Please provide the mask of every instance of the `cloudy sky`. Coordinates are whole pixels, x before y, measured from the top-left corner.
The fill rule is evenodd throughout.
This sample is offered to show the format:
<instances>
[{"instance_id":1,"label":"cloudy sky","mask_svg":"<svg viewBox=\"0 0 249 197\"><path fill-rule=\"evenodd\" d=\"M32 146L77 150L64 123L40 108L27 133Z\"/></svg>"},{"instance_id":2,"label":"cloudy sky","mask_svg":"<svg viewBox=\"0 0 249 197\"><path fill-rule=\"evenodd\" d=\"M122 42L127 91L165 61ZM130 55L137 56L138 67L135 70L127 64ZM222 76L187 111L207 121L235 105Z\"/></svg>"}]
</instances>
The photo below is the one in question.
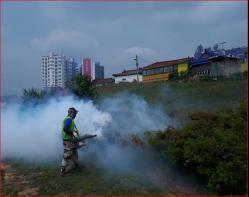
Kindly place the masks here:
<instances>
[{"instance_id":1,"label":"cloudy sky","mask_svg":"<svg viewBox=\"0 0 249 197\"><path fill-rule=\"evenodd\" d=\"M100 61L105 67L105 74L108 78L114 73L135 67L134 57L138 53L140 66L145 66L156 61L192 56L198 43L205 47L212 46L216 43L227 41L225 48L237 47L246 45L246 21L246 2L180 2L174 3L166 2L52 2L2 2L2 19L2 69L3 95L22 94L22 88L41 87L41 56L46 55L51 51L70 57L74 57L77 62L81 62L82 58L89 57L96 61Z\"/></svg>"}]
</instances>

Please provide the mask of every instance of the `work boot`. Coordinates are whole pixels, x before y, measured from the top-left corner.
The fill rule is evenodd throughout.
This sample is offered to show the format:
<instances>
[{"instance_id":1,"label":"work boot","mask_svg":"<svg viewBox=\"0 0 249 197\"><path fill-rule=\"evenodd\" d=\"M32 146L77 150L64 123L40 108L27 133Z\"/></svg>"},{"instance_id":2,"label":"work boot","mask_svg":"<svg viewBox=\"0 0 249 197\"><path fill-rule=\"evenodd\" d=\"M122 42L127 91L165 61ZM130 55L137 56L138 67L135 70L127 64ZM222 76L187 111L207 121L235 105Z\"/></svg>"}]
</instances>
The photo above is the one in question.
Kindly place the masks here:
<instances>
[{"instance_id":1,"label":"work boot","mask_svg":"<svg viewBox=\"0 0 249 197\"><path fill-rule=\"evenodd\" d=\"M61 167L60 171L60 175L63 176L67 175L66 174L65 169L65 167Z\"/></svg>"},{"instance_id":2,"label":"work boot","mask_svg":"<svg viewBox=\"0 0 249 197\"><path fill-rule=\"evenodd\" d=\"M75 167L76 171L80 172L86 169L86 167L84 165L80 164L75 164Z\"/></svg>"}]
</instances>

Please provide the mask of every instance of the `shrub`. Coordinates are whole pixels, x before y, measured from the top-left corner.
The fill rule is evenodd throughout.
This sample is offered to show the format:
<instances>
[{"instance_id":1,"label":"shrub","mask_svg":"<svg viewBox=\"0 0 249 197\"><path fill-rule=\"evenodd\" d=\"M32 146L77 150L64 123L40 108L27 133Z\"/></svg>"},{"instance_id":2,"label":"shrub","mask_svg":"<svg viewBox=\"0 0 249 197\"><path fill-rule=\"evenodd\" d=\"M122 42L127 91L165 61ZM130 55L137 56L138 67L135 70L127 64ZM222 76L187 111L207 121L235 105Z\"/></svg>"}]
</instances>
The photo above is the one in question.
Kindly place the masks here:
<instances>
[{"instance_id":1,"label":"shrub","mask_svg":"<svg viewBox=\"0 0 249 197\"><path fill-rule=\"evenodd\" d=\"M206 112L192 113L190 117L192 121L181 129L172 129L155 133L146 133L147 139L149 144L159 151L173 162L183 167L194 171L207 182L207 186L216 193L220 195L240 195L245 194L246 190L246 138L245 126L246 118L246 114L245 103L242 103L239 109L233 111L231 110L225 110L215 113Z\"/></svg>"}]
</instances>

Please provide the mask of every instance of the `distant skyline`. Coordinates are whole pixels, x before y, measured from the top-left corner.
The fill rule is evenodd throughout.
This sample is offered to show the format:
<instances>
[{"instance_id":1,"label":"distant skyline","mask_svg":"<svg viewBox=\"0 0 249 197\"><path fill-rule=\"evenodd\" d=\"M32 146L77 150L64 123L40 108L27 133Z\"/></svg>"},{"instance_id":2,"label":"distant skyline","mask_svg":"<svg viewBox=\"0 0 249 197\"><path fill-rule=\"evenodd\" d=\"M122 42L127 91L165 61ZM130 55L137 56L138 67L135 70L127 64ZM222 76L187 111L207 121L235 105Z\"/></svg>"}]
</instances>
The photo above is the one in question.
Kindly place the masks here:
<instances>
[{"instance_id":1,"label":"distant skyline","mask_svg":"<svg viewBox=\"0 0 249 197\"><path fill-rule=\"evenodd\" d=\"M246 12L247 2L227 2L223 1L217 2L155 2L150 2L2 2L2 24L1 28L2 38L2 95L22 94L22 88L41 88L41 56L48 55L50 51L74 59L79 63L85 58L89 57L105 66L105 76L110 78L113 73L117 73L127 69L136 68L134 59L136 54L140 57L139 62L141 67L157 61L193 56L197 45L201 44L205 47L213 46L214 44L226 41L225 48L247 46L247 17Z\"/></svg>"}]
</instances>

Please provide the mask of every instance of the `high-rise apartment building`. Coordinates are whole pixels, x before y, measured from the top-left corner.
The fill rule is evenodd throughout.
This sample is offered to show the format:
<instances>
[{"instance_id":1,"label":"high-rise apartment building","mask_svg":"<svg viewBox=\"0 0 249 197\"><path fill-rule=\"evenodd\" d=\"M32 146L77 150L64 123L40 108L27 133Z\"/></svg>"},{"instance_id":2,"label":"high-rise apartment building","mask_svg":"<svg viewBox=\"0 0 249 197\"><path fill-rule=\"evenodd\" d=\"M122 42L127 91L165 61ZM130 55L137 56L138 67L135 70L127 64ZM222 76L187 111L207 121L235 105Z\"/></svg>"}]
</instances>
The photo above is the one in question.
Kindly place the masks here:
<instances>
[{"instance_id":1,"label":"high-rise apartment building","mask_svg":"<svg viewBox=\"0 0 249 197\"><path fill-rule=\"evenodd\" d=\"M92 77L92 60L89 58L85 58L84 60L83 58L82 65L82 74L85 75Z\"/></svg>"},{"instance_id":2,"label":"high-rise apartment building","mask_svg":"<svg viewBox=\"0 0 249 197\"><path fill-rule=\"evenodd\" d=\"M82 74L90 76L92 80L97 79L103 79L104 77L104 67L100 65L100 62L94 62L89 58L85 58L84 60L83 58L82 67Z\"/></svg>"},{"instance_id":3,"label":"high-rise apartment building","mask_svg":"<svg viewBox=\"0 0 249 197\"><path fill-rule=\"evenodd\" d=\"M104 66L102 66L101 67L100 62L95 62L94 67L95 79L104 79Z\"/></svg>"},{"instance_id":4,"label":"high-rise apartment building","mask_svg":"<svg viewBox=\"0 0 249 197\"><path fill-rule=\"evenodd\" d=\"M67 60L65 56L58 55L51 52L48 56L42 56L42 87L43 89L52 88L64 88L66 82L72 79L75 75L79 74L79 70L78 65L73 58Z\"/></svg>"},{"instance_id":5,"label":"high-rise apartment building","mask_svg":"<svg viewBox=\"0 0 249 197\"><path fill-rule=\"evenodd\" d=\"M48 56L42 56L42 87L43 89L50 88L57 88L59 87L64 88L66 79L65 74L66 60L65 56L58 55L51 52Z\"/></svg>"},{"instance_id":6,"label":"high-rise apartment building","mask_svg":"<svg viewBox=\"0 0 249 197\"><path fill-rule=\"evenodd\" d=\"M65 71L65 75L66 81L68 81L72 79L72 78L78 74L79 74L79 70L78 65L75 61L74 58L70 58L72 59L66 60Z\"/></svg>"}]
</instances>

